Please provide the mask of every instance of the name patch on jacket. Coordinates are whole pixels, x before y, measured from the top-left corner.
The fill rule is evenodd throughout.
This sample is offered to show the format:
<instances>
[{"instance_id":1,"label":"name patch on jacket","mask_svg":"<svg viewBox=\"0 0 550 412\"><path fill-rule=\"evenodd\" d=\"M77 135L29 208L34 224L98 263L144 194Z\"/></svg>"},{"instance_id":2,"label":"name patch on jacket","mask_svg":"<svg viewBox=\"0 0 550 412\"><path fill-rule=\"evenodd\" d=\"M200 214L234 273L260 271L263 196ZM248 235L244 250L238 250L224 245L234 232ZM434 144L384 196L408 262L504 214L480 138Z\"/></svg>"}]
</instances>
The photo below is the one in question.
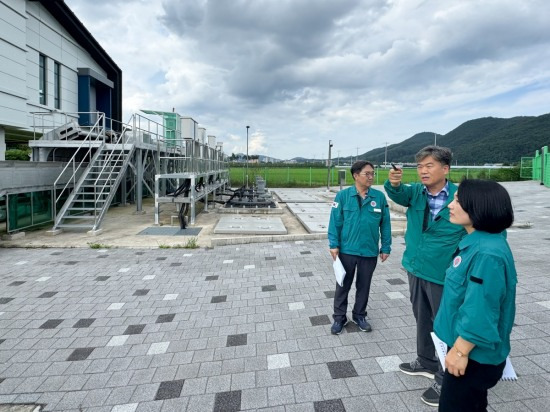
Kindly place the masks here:
<instances>
[{"instance_id":1,"label":"name patch on jacket","mask_svg":"<svg viewBox=\"0 0 550 412\"><path fill-rule=\"evenodd\" d=\"M338 208L339 205L338 202L333 202L331 206L333 208Z\"/></svg>"}]
</instances>

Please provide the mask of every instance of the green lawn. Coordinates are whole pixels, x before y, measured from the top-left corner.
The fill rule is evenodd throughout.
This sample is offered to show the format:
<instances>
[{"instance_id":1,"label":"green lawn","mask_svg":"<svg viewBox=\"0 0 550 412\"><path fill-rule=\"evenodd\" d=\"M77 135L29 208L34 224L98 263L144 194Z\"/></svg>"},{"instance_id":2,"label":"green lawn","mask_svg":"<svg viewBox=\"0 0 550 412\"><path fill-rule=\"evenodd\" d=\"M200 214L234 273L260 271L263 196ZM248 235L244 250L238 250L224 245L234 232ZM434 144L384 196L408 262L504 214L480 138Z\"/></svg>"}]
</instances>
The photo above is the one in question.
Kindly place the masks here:
<instances>
[{"instance_id":1,"label":"green lawn","mask_svg":"<svg viewBox=\"0 0 550 412\"><path fill-rule=\"evenodd\" d=\"M299 168L291 167L259 167L255 165L248 168L249 184L252 184L255 180L255 176L260 176L266 180L268 187L312 187L327 186L328 172L326 168L304 167ZM498 180L519 180L519 171L518 178L512 173L516 169L505 169L497 170L473 168L471 169L451 169L450 175L450 179L455 182L460 182L464 177L475 178L479 177L484 178L492 178ZM231 184L233 187L242 186L246 181L246 168L242 167L230 167L230 174ZM404 168L403 183L418 182L417 172L415 168ZM388 169L376 169L375 184L383 184L388 175ZM338 169L331 169L331 186L335 186L339 185L338 178ZM351 185L353 181L348 167L346 170L346 185Z\"/></svg>"}]
</instances>

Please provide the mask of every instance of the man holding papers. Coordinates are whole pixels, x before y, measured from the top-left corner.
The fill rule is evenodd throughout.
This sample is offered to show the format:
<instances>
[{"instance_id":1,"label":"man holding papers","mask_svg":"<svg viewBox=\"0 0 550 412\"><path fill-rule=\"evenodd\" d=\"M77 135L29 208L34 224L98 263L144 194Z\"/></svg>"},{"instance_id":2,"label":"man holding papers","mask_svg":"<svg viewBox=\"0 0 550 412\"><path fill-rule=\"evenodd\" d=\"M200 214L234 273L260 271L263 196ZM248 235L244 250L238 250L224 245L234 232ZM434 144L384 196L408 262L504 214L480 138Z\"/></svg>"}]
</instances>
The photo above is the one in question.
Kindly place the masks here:
<instances>
[{"instance_id":1,"label":"man holding papers","mask_svg":"<svg viewBox=\"0 0 550 412\"><path fill-rule=\"evenodd\" d=\"M355 181L354 185L337 193L335 200L332 205L328 234L330 253L334 261L340 260L346 274L341 285L337 283L334 300L334 322L331 328L331 333L339 335L348 321L347 315L348 295L357 271L355 304L352 313L352 320L362 331L369 332L373 329L366 319L366 310L372 277L379 255L382 263L388 258L391 251L391 228L389 208L385 196L382 192L371 188L375 174L373 164L362 160L354 163L351 168L351 173ZM336 276L338 265L335 265Z\"/></svg>"},{"instance_id":2,"label":"man holding papers","mask_svg":"<svg viewBox=\"0 0 550 412\"><path fill-rule=\"evenodd\" d=\"M433 322L439 307L445 279L445 272L461 239L467 232L460 226L449 221L449 206L458 187L447 179L450 170L452 155L450 149L437 146L427 146L416 153L417 171L421 183L402 184L403 171L396 167L389 171L389 178L383 186L389 198L398 204L407 207L407 228L405 238L406 247L401 263L406 270L409 282L410 298L416 322L417 357L413 361L400 364L399 368L403 373L414 376L423 376L436 380L422 395L420 400L431 406L438 406L443 374L435 354L435 350L430 334L433 330Z\"/></svg>"}]
</instances>

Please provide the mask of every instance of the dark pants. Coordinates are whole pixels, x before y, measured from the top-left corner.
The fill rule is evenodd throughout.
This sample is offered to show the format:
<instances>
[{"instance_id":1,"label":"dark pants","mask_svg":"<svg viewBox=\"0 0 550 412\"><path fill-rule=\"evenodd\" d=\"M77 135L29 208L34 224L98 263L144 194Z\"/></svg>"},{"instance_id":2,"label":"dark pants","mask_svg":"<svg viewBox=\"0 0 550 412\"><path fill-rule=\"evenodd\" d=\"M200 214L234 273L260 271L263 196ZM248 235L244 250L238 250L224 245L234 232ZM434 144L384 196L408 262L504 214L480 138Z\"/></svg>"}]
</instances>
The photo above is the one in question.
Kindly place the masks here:
<instances>
[{"instance_id":1,"label":"dark pants","mask_svg":"<svg viewBox=\"0 0 550 412\"><path fill-rule=\"evenodd\" d=\"M488 390L496 385L498 381L501 377L505 366L505 362L498 365L481 364L471 359L469 359L464 376L456 377L447 371L445 371L439 405L439 411L446 412L460 412L464 411L473 412L477 412L486 411L488 405L487 398Z\"/></svg>"},{"instance_id":2,"label":"dark pants","mask_svg":"<svg viewBox=\"0 0 550 412\"><path fill-rule=\"evenodd\" d=\"M372 277L374 271L377 263L377 257L364 257L339 253L339 257L346 272L342 288L336 282L336 288L334 300L334 313L333 317L335 321L345 321L348 303L348 295L351 288L356 270L357 268L356 291L355 305L352 312L354 317L361 316L366 316L366 310Z\"/></svg>"},{"instance_id":3,"label":"dark pants","mask_svg":"<svg viewBox=\"0 0 550 412\"><path fill-rule=\"evenodd\" d=\"M435 352L435 348L430 334L433 330L433 323L440 305L443 290L443 286L419 278L408 272L409 285L410 289L410 299L417 326L417 357L422 366L434 372L436 382L441 385L443 378L443 370Z\"/></svg>"}]
</instances>

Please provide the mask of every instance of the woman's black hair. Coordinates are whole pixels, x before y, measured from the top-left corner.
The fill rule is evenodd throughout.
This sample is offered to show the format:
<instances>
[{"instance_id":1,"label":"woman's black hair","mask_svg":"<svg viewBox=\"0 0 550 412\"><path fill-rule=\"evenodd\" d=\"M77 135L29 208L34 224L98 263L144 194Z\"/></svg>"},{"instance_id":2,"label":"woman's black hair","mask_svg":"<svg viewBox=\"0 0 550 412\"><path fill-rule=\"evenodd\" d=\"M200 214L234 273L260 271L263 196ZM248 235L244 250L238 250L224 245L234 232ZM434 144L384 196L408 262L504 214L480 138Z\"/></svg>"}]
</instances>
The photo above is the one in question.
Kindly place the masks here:
<instances>
[{"instance_id":1,"label":"woman's black hair","mask_svg":"<svg viewBox=\"0 0 550 412\"><path fill-rule=\"evenodd\" d=\"M474 229L484 231L491 233L499 233L511 226L514 220L514 215L511 200L509 195L505 188L496 182L487 180L465 179L460 183L457 194L458 201L463 210L468 214L473 225Z\"/></svg>"},{"instance_id":2,"label":"woman's black hair","mask_svg":"<svg viewBox=\"0 0 550 412\"><path fill-rule=\"evenodd\" d=\"M363 160L359 160L355 162L354 162L351 167L351 172L352 176L357 173L360 173L363 168L367 166L371 166L374 170L375 169L374 165L371 162Z\"/></svg>"}]
</instances>

